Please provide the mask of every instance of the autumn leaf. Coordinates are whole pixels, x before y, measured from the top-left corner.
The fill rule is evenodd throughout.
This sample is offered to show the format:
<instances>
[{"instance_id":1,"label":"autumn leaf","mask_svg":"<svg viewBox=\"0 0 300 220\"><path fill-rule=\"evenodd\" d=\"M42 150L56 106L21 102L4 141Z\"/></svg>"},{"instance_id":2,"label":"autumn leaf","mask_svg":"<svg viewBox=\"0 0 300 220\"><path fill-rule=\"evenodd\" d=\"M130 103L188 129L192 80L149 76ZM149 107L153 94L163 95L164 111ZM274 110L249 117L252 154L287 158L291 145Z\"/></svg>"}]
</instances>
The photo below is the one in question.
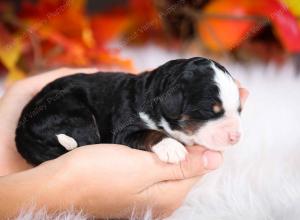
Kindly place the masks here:
<instances>
[{"instance_id":1,"label":"autumn leaf","mask_svg":"<svg viewBox=\"0 0 300 220\"><path fill-rule=\"evenodd\" d=\"M270 20L275 33L281 43L288 52L300 52L300 37L300 28L298 25L296 18L287 8L281 1L277 0L270 0L258 1L244 0L242 1L249 5L249 12L252 14L265 16L266 18Z\"/></svg>"},{"instance_id":2,"label":"autumn leaf","mask_svg":"<svg viewBox=\"0 0 300 220\"><path fill-rule=\"evenodd\" d=\"M288 7L291 12L293 12L294 15L299 16L300 16L300 1L292 0L284 0L285 3Z\"/></svg>"},{"instance_id":3,"label":"autumn leaf","mask_svg":"<svg viewBox=\"0 0 300 220\"><path fill-rule=\"evenodd\" d=\"M15 34L9 37L11 39L17 42L14 46L10 48L9 57L3 57L4 66L9 69L11 79L15 79L23 74L22 70L17 68L17 63L24 62L34 64L30 65L22 65L22 68L26 66L33 70L37 71L41 67L45 69L62 66L109 66L113 66L129 70L134 68L130 60L121 58L118 50L107 49L108 42L121 36L123 32L127 29L129 21L128 15L128 11L119 10L115 10L108 13L103 13L90 17L85 12L85 0L73 1L75 0L41 0L36 2L26 1L22 1L20 13L17 14L12 21L16 28ZM18 34L20 41L16 41ZM36 61L40 62L35 67ZM19 50L22 45L23 50Z\"/></svg>"},{"instance_id":4,"label":"autumn leaf","mask_svg":"<svg viewBox=\"0 0 300 220\"><path fill-rule=\"evenodd\" d=\"M103 45L108 42L119 37L127 30L130 23L128 16L124 13L116 11L117 12L113 12L102 14L96 15L91 17L91 28L95 41L98 45Z\"/></svg>"},{"instance_id":5,"label":"autumn leaf","mask_svg":"<svg viewBox=\"0 0 300 220\"><path fill-rule=\"evenodd\" d=\"M213 1L204 8L202 13L205 15L200 19L197 26L199 36L204 45L210 49L216 51L224 51L233 49L240 45L242 42L251 36L250 30L254 28L255 23L251 20L237 19L247 16L247 9L236 0L221 0L217 1ZM218 17L215 15L222 15L223 17ZM205 17L206 14L209 17ZM210 18L209 15L213 15Z\"/></svg>"},{"instance_id":6,"label":"autumn leaf","mask_svg":"<svg viewBox=\"0 0 300 220\"><path fill-rule=\"evenodd\" d=\"M5 66L8 71L8 75L7 79L8 81L12 81L20 79L24 77L26 75L25 74L22 70L17 67L17 63L20 58L22 50L22 46L21 42L17 37L17 39L9 44L0 46L0 59L1 63Z\"/></svg>"}]
</instances>

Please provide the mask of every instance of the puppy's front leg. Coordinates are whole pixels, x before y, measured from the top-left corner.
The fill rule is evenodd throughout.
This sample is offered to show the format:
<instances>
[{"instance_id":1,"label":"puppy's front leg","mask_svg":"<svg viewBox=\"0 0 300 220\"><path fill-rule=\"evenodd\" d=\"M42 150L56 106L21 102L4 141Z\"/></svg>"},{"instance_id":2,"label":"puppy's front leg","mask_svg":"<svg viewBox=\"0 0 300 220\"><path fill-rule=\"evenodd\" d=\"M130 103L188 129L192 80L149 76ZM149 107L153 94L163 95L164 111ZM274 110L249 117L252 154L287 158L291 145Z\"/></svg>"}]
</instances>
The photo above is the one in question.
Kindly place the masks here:
<instances>
[{"instance_id":1,"label":"puppy's front leg","mask_svg":"<svg viewBox=\"0 0 300 220\"><path fill-rule=\"evenodd\" d=\"M159 131L148 129L150 130L140 130L129 134L124 138L125 144L131 147L138 149L149 151L153 151L158 156L161 161L172 163L178 163L183 160L184 160L187 153L187 151L183 144Z\"/></svg>"}]
</instances>

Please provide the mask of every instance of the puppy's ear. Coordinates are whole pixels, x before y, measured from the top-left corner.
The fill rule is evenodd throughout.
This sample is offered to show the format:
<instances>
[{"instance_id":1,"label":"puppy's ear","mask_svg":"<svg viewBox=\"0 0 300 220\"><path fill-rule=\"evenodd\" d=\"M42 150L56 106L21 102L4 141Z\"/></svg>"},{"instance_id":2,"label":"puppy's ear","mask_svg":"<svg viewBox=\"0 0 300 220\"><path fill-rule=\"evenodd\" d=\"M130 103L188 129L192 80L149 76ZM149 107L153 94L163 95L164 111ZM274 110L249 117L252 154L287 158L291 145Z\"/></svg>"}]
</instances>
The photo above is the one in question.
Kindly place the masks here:
<instances>
[{"instance_id":1,"label":"puppy's ear","mask_svg":"<svg viewBox=\"0 0 300 220\"><path fill-rule=\"evenodd\" d=\"M161 97L160 102L160 106L165 116L172 119L176 119L180 118L180 116L183 110L183 94L180 88L176 87L174 87L165 92L165 94Z\"/></svg>"}]
</instances>

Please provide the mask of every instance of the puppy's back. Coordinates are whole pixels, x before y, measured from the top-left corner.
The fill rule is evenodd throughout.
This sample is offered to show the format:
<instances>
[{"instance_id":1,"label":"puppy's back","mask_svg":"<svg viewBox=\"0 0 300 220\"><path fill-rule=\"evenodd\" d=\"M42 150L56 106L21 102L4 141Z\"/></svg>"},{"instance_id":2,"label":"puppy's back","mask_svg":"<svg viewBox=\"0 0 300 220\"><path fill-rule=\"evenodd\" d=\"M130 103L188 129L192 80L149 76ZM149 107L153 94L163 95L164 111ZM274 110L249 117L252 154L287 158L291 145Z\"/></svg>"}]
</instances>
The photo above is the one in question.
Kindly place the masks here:
<instances>
[{"instance_id":1,"label":"puppy's back","mask_svg":"<svg viewBox=\"0 0 300 220\"><path fill-rule=\"evenodd\" d=\"M110 109L119 94L118 91L123 89L129 79L133 77L126 74L118 73L97 73L93 74L76 74L58 79L50 83L46 86L27 104L22 113L17 127L15 140L19 153L30 163L36 165L48 160L53 159L69 151L58 142L58 134L66 135L75 139L78 146L108 142L111 140L111 136L102 131L103 137L100 137L100 127L106 130L111 130L110 112L103 109Z\"/></svg>"}]
</instances>

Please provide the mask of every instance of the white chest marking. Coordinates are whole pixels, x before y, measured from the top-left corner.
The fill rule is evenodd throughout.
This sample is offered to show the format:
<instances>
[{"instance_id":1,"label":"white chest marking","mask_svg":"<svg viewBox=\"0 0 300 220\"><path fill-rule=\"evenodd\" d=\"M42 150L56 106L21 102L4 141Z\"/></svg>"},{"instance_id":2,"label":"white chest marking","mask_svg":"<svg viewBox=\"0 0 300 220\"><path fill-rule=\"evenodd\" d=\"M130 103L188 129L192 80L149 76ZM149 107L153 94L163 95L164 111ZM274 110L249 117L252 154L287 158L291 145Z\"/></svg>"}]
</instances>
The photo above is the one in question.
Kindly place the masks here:
<instances>
[{"instance_id":1,"label":"white chest marking","mask_svg":"<svg viewBox=\"0 0 300 220\"><path fill-rule=\"evenodd\" d=\"M149 128L154 130L158 130L158 128L155 123L147 114L143 112L139 112L139 116L142 120Z\"/></svg>"}]
</instances>

